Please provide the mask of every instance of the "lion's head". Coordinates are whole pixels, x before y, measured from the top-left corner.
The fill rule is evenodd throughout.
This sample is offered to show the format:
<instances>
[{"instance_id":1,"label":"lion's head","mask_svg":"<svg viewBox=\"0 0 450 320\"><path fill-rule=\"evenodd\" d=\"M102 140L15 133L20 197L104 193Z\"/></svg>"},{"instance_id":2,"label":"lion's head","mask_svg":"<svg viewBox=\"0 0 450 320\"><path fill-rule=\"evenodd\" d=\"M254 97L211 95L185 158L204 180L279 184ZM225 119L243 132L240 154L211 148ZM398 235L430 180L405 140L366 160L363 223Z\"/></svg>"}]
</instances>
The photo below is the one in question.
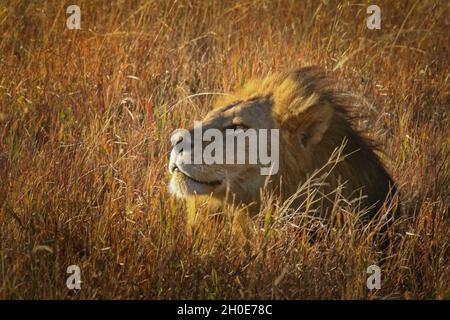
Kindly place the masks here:
<instances>
[{"instance_id":1,"label":"lion's head","mask_svg":"<svg viewBox=\"0 0 450 320\"><path fill-rule=\"evenodd\" d=\"M379 204L384 201L392 186L392 181L367 140L354 129L347 114L347 97L329 88L330 82L321 70L315 67L308 67L292 72L274 74L262 79L251 81L233 94L220 99L202 122L201 132L212 131L200 144L200 153L217 139L222 139L223 153L226 153L226 138L231 135L235 137L245 136L247 131L255 129L279 129L279 150L273 150L273 141L267 140L267 153L279 152L279 158L275 174L263 175L260 170L268 165L259 162L250 164L220 163L213 161L194 161L195 147L191 147L194 152L187 152L188 147L194 145L195 130L177 132L172 137L173 148L170 160L169 169L172 175L170 185L171 192L180 198L188 198L194 195L211 197L220 201L227 200L242 204L259 203L262 189L265 188L278 194L285 199L296 192L297 188L315 171L326 164L331 154L345 142L343 153L346 157L335 165L327 180L326 187L329 191L344 183L343 194L347 197L366 195L364 203L368 206ZM247 144L243 150L232 149L236 158L240 151L248 161L253 146ZM179 149L179 143L184 143L183 147Z\"/></svg>"}]
</instances>

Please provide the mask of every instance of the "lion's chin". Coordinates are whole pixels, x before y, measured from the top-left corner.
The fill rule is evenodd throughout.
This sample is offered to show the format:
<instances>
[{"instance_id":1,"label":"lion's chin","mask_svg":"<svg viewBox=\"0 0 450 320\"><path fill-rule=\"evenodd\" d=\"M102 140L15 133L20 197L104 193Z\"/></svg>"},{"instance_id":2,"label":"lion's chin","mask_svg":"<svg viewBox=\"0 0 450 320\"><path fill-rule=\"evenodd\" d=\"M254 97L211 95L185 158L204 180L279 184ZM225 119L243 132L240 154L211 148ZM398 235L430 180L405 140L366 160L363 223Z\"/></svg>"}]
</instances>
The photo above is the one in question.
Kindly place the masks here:
<instances>
[{"instance_id":1,"label":"lion's chin","mask_svg":"<svg viewBox=\"0 0 450 320\"><path fill-rule=\"evenodd\" d=\"M185 198L189 196L196 195L211 195L221 187L222 183L223 182L215 180L213 181L200 181L188 176L180 171L177 170L173 172L170 183L170 189L171 193L180 198Z\"/></svg>"}]
</instances>

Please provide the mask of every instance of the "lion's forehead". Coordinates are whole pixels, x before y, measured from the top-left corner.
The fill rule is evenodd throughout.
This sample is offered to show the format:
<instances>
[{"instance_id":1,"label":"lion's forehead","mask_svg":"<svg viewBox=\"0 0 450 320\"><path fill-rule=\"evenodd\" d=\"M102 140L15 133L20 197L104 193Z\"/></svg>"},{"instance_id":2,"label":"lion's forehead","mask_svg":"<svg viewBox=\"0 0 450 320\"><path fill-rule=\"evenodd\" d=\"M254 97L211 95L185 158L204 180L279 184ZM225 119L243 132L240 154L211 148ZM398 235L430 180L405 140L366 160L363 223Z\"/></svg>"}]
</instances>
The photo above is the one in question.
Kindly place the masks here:
<instances>
[{"instance_id":1,"label":"lion's forehead","mask_svg":"<svg viewBox=\"0 0 450 320\"><path fill-rule=\"evenodd\" d=\"M218 112L215 110L207 114L202 121L203 123L203 125L220 126L225 122L227 118L232 117L229 115L227 116L222 113L223 112Z\"/></svg>"},{"instance_id":2,"label":"lion's forehead","mask_svg":"<svg viewBox=\"0 0 450 320\"><path fill-rule=\"evenodd\" d=\"M259 97L255 97L250 99L235 101L224 106L214 109L207 114L202 121L211 125L225 125L234 120L245 122L250 126L254 125L258 127L272 124L270 103Z\"/></svg>"}]
</instances>

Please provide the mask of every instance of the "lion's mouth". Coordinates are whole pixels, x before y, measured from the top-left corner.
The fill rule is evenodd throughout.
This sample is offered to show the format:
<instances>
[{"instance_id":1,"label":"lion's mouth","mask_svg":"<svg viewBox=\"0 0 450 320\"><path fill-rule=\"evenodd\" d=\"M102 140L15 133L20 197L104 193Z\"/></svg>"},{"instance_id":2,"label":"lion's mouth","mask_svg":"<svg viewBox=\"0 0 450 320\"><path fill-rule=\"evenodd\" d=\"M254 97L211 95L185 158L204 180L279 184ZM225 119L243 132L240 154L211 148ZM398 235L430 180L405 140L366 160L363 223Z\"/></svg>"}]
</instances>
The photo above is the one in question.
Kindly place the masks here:
<instances>
[{"instance_id":1,"label":"lion's mouth","mask_svg":"<svg viewBox=\"0 0 450 320\"><path fill-rule=\"evenodd\" d=\"M179 167L175 166L173 169L173 173L175 173L177 172L182 174L188 179L196 183L213 187L220 185L222 182L218 180L206 181L202 181L194 178L185 172L180 169Z\"/></svg>"}]
</instances>

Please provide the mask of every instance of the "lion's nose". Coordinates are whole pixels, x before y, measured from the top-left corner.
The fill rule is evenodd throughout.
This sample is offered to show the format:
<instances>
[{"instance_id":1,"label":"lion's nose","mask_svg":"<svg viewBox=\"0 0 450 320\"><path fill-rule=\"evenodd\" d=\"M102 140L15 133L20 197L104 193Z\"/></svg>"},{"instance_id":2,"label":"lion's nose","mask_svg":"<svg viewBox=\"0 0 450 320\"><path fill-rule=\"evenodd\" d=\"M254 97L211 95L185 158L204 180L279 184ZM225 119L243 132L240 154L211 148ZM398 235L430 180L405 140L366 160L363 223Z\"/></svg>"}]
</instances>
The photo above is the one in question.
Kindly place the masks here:
<instances>
[{"instance_id":1,"label":"lion's nose","mask_svg":"<svg viewBox=\"0 0 450 320\"><path fill-rule=\"evenodd\" d=\"M182 132L175 132L171 137L171 142L172 146L176 146L177 145L182 141L184 136Z\"/></svg>"},{"instance_id":2,"label":"lion's nose","mask_svg":"<svg viewBox=\"0 0 450 320\"><path fill-rule=\"evenodd\" d=\"M183 137L181 136L177 136L179 137L176 137L174 145L176 146L177 145L183 140Z\"/></svg>"}]
</instances>

